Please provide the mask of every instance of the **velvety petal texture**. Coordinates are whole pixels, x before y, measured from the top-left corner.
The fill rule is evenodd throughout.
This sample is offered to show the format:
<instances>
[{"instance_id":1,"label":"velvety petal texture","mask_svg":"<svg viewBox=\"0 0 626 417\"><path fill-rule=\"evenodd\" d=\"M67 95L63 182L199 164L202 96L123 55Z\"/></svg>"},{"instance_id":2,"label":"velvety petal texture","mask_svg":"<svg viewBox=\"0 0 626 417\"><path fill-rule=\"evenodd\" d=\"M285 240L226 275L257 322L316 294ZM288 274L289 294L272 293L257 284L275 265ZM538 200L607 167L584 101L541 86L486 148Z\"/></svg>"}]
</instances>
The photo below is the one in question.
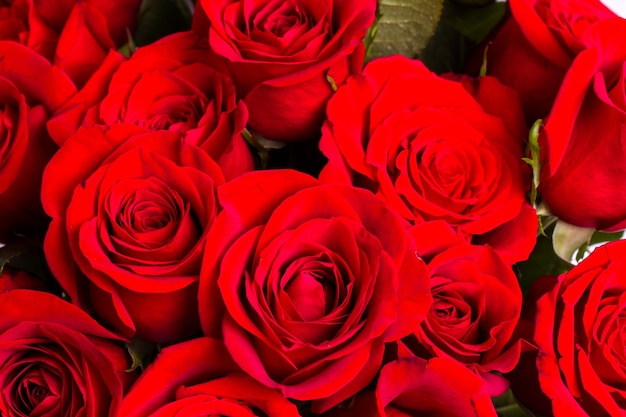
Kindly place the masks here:
<instances>
[{"instance_id":1,"label":"velvety petal texture","mask_svg":"<svg viewBox=\"0 0 626 417\"><path fill-rule=\"evenodd\" d=\"M421 416L444 417L464 417L468 416L487 417L497 417L496 411L482 379L459 363L451 359L441 358L426 359L411 356L387 363L381 370L375 389L363 391L341 406L324 413L324 417L404 417Z\"/></svg>"},{"instance_id":2,"label":"velvety petal texture","mask_svg":"<svg viewBox=\"0 0 626 417\"><path fill-rule=\"evenodd\" d=\"M242 135L248 119L248 111L243 101L239 100L230 77L214 68L206 57L208 50L206 39L193 32L180 32L138 49L128 60L115 51L110 51L104 62L91 77L85 86L58 110L47 125L52 137L60 145L81 126L100 124L112 125L122 123L132 124L151 130L164 130L181 133L185 142L202 148L219 164L227 180L254 168L253 156Z\"/></svg>"},{"instance_id":3,"label":"velvety petal texture","mask_svg":"<svg viewBox=\"0 0 626 417\"><path fill-rule=\"evenodd\" d=\"M16 290L0 295L0 387L0 412L3 416L20 417L34 416L49 417L114 417L124 394L135 379L135 373L125 371L130 368L129 358L120 338L103 327L77 307L51 294L27 290Z\"/></svg>"},{"instance_id":4,"label":"velvety petal texture","mask_svg":"<svg viewBox=\"0 0 626 417\"><path fill-rule=\"evenodd\" d=\"M228 351L242 369L264 385L281 390L286 397L301 400L314 400L314 410L322 411L337 404L367 385L377 372L382 360L384 343L406 335L421 322L430 305L428 277L424 263L416 255L410 238L397 217L369 192L348 186L322 184L310 176L290 170L248 172L219 189L219 201L223 207L208 237L200 284L200 312L203 331L208 335L222 334ZM223 301L225 314L216 308Z\"/></svg>"},{"instance_id":5,"label":"velvety petal texture","mask_svg":"<svg viewBox=\"0 0 626 417\"><path fill-rule=\"evenodd\" d=\"M42 193L43 206L52 219L45 241L45 253L51 270L73 302L86 309L93 309L102 320L126 336L136 335L152 341L171 341L192 334L198 329L196 298L198 276L206 237L219 208L215 199L216 187L224 181L223 174L215 162L201 149L183 142L180 134L163 131L152 132L135 126L119 124L108 128L101 127L83 128L67 141L46 168Z\"/></svg>"},{"instance_id":6,"label":"velvety petal texture","mask_svg":"<svg viewBox=\"0 0 626 417\"><path fill-rule=\"evenodd\" d=\"M82 88L81 88L67 100L55 112L47 123L47 129L52 139L60 146L83 125L88 126L98 124L102 124L99 114L100 103L105 96L108 90L109 84L113 75L117 70L120 64L126 60L122 54L114 50L110 50L107 56L92 75Z\"/></svg>"},{"instance_id":7,"label":"velvety petal texture","mask_svg":"<svg viewBox=\"0 0 626 417\"><path fill-rule=\"evenodd\" d=\"M451 358L466 366L485 379L485 386L491 396L500 395L508 388L508 382L492 372L510 372L518 362L521 348L520 341L511 339L518 322L522 307L522 293L513 269L502 260L489 246L455 245L439 253L428 262L433 303L425 320L412 336L403 339L403 343L417 355L425 357L440 357Z\"/></svg>"},{"instance_id":8,"label":"velvety petal texture","mask_svg":"<svg viewBox=\"0 0 626 417\"><path fill-rule=\"evenodd\" d=\"M399 56L392 56L371 61L362 75L352 77L335 95L329 103L320 148L329 161L319 176L323 181L349 183L369 189L382 199L410 224L442 220L459 230L470 240L474 237L501 249L508 262L516 262L527 258L534 244L536 220L525 197L530 177L521 160L523 138L518 137L523 121L510 124L509 119L522 116L512 111L507 113L495 111L496 99L486 100L488 111L459 83L439 77L430 71L419 61ZM520 234L501 233L500 228L521 230ZM497 87L492 83L487 89Z\"/></svg>"},{"instance_id":9,"label":"velvety petal texture","mask_svg":"<svg viewBox=\"0 0 626 417\"><path fill-rule=\"evenodd\" d=\"M376 399L379 416L404 416L425 415L437 417L452 416L463 417L473 415L483 417L493 417L497 415L490 397L484 383L481 379L454 360L439 358L434 358L427 361L420 358L405 358L387 364L381 371L376 390Z\"/></svg>"},{"instance_id":10,"label":"velvety petal texture","mask_svg":"<svg viewBox=\"0 0 626 417\"><path fill-rule=\"evenodd\" d=\"M626 379L626 352L624 345L626 306L626 241L609 242L594 250L592 254L568 272L557 277L545 277L536 282L529 303L534 307L520 323L529 329L538 350L531 353L533 361L520 363L521 367L536 363L537 379L528 378L524 384L517 384L514 388L527 406L545 413L540 396L526 394L538 383L541 390L551 403L551 411L554 416L592 416L601 415L620 416L626 412L626 391L623 384Z\"/></svg>"},{"instance_id":11,"label":"velvety petal texture","mask_svg":"<svg viewBox=\"0 0 626 417\"><path fill-rule=\"evenodd\" d=\"M359 72L363 62L364 49L362 41L368 28L374 21L376 5L376 0L360 0L349 2L332 0L327 2L304 0L281 1L277 0L217 0L199 2L210 24L197 24L194 30L208 33L210 48L215 57L233 77L237 91L247 104L250 114L249 125L254 132L268 139L276 141L300 141L319 137L319 130L324 117L324 108L333 91L329 77L335 85L342 85L348 75Z\"/></svg>"},{"instance_id":12,"label":"velvety petal texture","mask_svg":"<svg viewBox=\"0 0 626 417\"><path fill-rule=\"evenodd\" d=\"M73 94L76 89L67 76L36 53L24 46L10 41L0 41L0 243L16 239L18 234L37 234L45 230L46 220L39 197L43 169L57 148L46 132L45 125L52 112Z\"/></svg>"},{"instance_id":13,"label":"velvety petal texture","mask_svg":"<svg viewBox=\"0 0 626 417\"><path fill-rule=\"evenodd\" d=\"M0 40L9 40L21 43L37 53L64 71L78 87L82 87L93 73L101 64L109 51L128 42L128 35L134 31L138 15L140 0L118 0L103 2L87 0L83 1L66 0L52 1L14 0L0 4Z\"/></svg>"},{"instance_id":14,"label":"velvety petal texture","mask_svg":"<svg viewBox=\"0 0 626 417\"><path fill-rule=\"evenodd\" d=\"M279 391L266 387L242 372L230 357L221 340L209 338L200 338L173 345L163 349L134 385L132 389L124 399L117 415L121 417L164 417L212 415L229 417L254 416L298 417L299 413L295 405L284 397Z\"/></svg>"},{"instance_id":15,"label":"velvety petal texture","mask_svg":"<svg viewBox=\"0 0 626 417\"><path fill-rule=\"evenodd\" d=\"M254 168L253 157L242 136L248 119L247 107L236 95L235 88L230 77L210 66L206 59L208 47L206 39L192 32L180 32L141 48L126 62L122 64L113 77L100 106L100 118L105 124L129 123L153 130L166 130L180 132L184 137L184 141L204 149L221 166L227 180Z\"/></svg>"},{"instance_id":16,"label":"velvety petal texture","mask_svg":"<svg viewBox=\"0 0 626 417\"><path fill-rule=\"evenodd\" d=\"M599 21L617 16L599 0L512 0L508 2L511 15L486 48L487 74L492 75L519 92L526 116L529 124L549 113L560 85L573 60L585 47L582 37L588 28ZM483 51L478 51L477 58L483 59ZM524 66L524 71L519 71L520 65Z\"/></svg>"},{"instance_id":17,"label":"velvety petal texture","mask_svg":"<svg viewBox=\"0 0 626 417\"><path fill-rule=\"evenodd\" d=\"M551 211L566 222L579 226L605 230L622 230L626 228L626 196L622 184L626 171L625 129L626 117L626 47L617 34L626 30L626 19L616 18L598 23L586 31L583 41L589 47L574 60L560 89L540 140L543 151L543 164L539 191Z\"/></svg>"}]
</instances>

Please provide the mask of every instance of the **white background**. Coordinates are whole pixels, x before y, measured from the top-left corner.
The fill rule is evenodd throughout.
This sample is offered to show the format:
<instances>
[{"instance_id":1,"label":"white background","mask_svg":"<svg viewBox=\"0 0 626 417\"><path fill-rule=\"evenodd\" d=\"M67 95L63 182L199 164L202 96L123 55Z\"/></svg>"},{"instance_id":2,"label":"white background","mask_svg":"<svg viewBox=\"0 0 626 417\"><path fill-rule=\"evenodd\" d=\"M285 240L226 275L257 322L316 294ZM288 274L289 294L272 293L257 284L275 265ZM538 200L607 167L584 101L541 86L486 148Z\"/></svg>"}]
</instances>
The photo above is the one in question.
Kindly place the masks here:
<instances>
[{"instance_id":1,"label":"white background","mask_svg":"<svg viewBox=\"0 0 626 417\"><path fill-rule=\"evenodd\" d=\"M626 18L626 0L599 0L603 3L617 14L622 17ZM497 0L495 1L502 2L507 1L505 0Z\"/></svg>"},{"instance_id":2,"label":"white background","mask_svg":"<svg viewBox=\"0 0 626 417\"><path fill-rule=\"evenodd\" d=\"M601 2L614 11L614 12L622 17L626 17L626 0L601 0Z\"/></svg>"}]
</instances>

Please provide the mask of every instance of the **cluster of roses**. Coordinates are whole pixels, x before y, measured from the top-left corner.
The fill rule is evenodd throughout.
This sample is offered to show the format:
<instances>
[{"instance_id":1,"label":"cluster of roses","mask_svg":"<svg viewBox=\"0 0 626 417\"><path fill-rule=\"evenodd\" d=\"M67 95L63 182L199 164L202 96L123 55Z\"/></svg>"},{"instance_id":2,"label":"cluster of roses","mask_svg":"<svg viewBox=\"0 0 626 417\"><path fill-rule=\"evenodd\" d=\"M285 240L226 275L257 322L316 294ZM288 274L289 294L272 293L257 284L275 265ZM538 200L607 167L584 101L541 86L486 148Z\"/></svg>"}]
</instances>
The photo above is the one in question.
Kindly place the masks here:
<instances>
[{"instance_id":1,"label":"cluster of roses","mask_svg":"<svg viewBox=\"0 0 626 417\"><path fill-rule=\"evenodd\" d=\"M217 415L301 416L497 415L490 398L512 388L523 403L548 415L622 415L626 408L625 291L625 247L621 241L604 246L564 276L538 279L525 306L513 264L528 259L537 237L537 215L527 196L532 185L532 170L523 160L530 121L546 116L542 136L540 196L557 216L580 226L619 231L626 226L626 196L621 190L625 98L626 47L613 33L626 30L626 22L593 0L510 0L511 14L487 51L488 76L437 76L417 60L396 56L375 59L364 65L364 38L376 15L376 1L199 0L191 28L137 49L128 59L116 51L136 20L137 1L89 2L60 1L49 10L40 2L23 0L0 7L0 177L0 241L8 243L45 234L43 247L53 284L6 267L0 281L0 414L4 416L138 416ZM261 169L254 145L311 142L325 159L321 167L312 148L296 147L281 169Z\"/></svg>"}]
</instances>

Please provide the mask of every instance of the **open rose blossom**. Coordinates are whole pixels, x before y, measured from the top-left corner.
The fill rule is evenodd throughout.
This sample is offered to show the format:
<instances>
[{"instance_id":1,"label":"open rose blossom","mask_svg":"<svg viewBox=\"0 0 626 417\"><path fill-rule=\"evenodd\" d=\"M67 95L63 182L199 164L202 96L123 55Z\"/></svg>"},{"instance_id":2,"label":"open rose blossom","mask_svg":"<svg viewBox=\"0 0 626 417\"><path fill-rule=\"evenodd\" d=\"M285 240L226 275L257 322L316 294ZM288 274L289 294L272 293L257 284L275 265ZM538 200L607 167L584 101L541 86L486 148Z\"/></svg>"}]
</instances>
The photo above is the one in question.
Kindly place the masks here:
<instances>
[{"instance_id":1,"label":"open rose blossom","mask_svg":"<svg viewBox=\"0 0 626 417\"><path fill-rule=\"evenodd\" d=\"M253 416L266 417L300 417L295 405L284 397L279 391L266 387L241 371L231 358L221 341L210 338L200 338L166 347L143 373L130 392L125 396L117 416L124 417L222 416L226 417Z\"/></svg>"},{"instance_id":2,"label":"open rose blossom","mask_svg":"<svg viewBox=\"0 0 626 417\"><path fill-rule=\"evenodd\" d=\"M444 79L431 72L419 61L399 56L393 56L370 61L362 75L351 77L329 102L320 148L329 161L320 174L321 181L348 183L371 190L408 222L414 224L442 219L475 242L490 244L511 263L527 258L535 242L536 215L525 199L529 181L522 160L522 138L511 136L517 124L507 127L502 119L488 113L460 83Z\"/></svg>"},{"instance_id":3,"label":"open rose blossom","mask_svg":"<svg viewBox=\"0 0 626 417\"><path fill-rule=\"evenodd\" d=\"M223 207L208 237L200 284L200 316L205 334L217 334L221 328L226 348L241 368L264 385L281 390L286 397L298 400L313 400L313 412L323 411L344 400L366 386L376 374L381 364L385 342L407 335L421 322L430 305L429 283L425 265L416 255L409 235L398 218L368 191L344 185L324 184L307 175L289 170L248 172L219 188L219 201ZM217 308L221 296L225 305L223 319Z\"/></svg>"},{"instance_id":4,"label":"open rose blossom","mask_svg":"<svg viewBox=\"0 0 626 417\"><path fill-rule=\"evenodd\" d=\"M45 229L46 221L39 198L43 168L58 148L46 133L46 123L54 110L72 95L76 89L67 76L36 53L22 45L8 41L0 41L0 243L15 239L18 233L38 233Z\"/></svg>"},{"instance_id":5,"label":"open rose blossom","mask_svg":"<svg viewBox=\"0 0 626 417\"><path fill-rule=\"evenodd\" d=\"M51 135L60 145L81 125L129 123L153 130L167 130L182 133L185 142L201 147L220 165L227 179L253 169L254 163L252 155L242 135L247 121L248 113L244 103L236 97L234 86L229 76L221 73L206 63L207 45L205 39L192 32L180 32L138 49L127 62L121 62L119 54L111 52L105 63L94 75L83 89L62 106L48 124Z\"/></svg>"},{"instance_id":6,"label":"open rose blossom","mask_svg":"<svg viewBox=\"0 0 626 417\"><path fill-rule=\"evenodd\" d=\"M587 31L583 41L589 47L576 58L565 79L540 137L544 163L542 169L539 191L553 214L570 224L604 230L621 230L626 228L626 195L623 182L626 175L626 149L623 144L626 139L626 67L626 45L618 34L626 32L626 19L617 18L600 22Z\"/></svg>"},{"instance_id":7,"label":"open rose blossom","mask_svg":"<svg viewBox=\"0 0 626 417\"><path fill-rule=\"evenodd\" d=\"M140 0L123 0L99 1L87 0L33 1L0 1L0 39L20 42L41 55L67 73L78 86L82 86L97 68L110 50L122 45L128 41L128 35L135 28Z\"/></svg>"},{"instance_id":8,"label":"open rose blossom","mask_svg":"<svg viewBox=\"0 0 626 417\"><path fill-rule=\"evenodd\" d=\"M523 354L520 366L512 377L514 393L529 409L538 411L543 415L553 415L557 417L582 416L623 416L626 410L626 351L624 345L626 307L626 240L606 244L598 248L587 258L568 272L557 277L544 277L534 283L528 303L528 313L520 322L524 335L536 344L538 351ZM534 374L527 371L536 368Z\"/></svg>"},{"instance_id":9,"label":"open rose blossom","mask_svg":"<svg viewBox=\"0 0 626 417\"><path fill-rule=\"evenodd\" d=\"M485 386L491 396L503 394L508 387L507 381L496 373L512 371L518 361L521 347L519 339L513 344L511 339L520 316L522 305L522 292L511 266L506 263L488 246L465 245L454 246L441 252L428 262L433 303L427 317L411 336L403 339L404 344L417 355L425 358L440 357L452 358L475 372L485 380Z\"/></svg>"},{"instance_id":10,"label":"open rose blossom","mask_svg":"<svg viewBox=\"0 0 626 417\"><path fill-rule=\"evenodd\" d=\"M598 0L509 0L511 15L487 47L487 72L518 91L529 123L548 114L561 83L573 60L585 47L581 39L587 29L597 21L615 17L614 13ZM483 51L479 51L479 57L483 58Z\"/></svg>"},{"instance_id":11,"label":"open rose blossom","mask_svg":"<svg viewBox=\"0 0 626 417\"><path fill-rule=\"evenodd\" d=\"M51 294L27 290L17 290L0 295L0 410L0 414L7 417L37 416L46 417L113 417L122 398L135 378L135 373L126 371L131 365L122 339L107 330L77 307Z\"/></svg>"},{"instance_id":12,"label":"open rose blossom","mask_svg":"<svg viewBox=\"0 0 626 417\"><path fill-rule=\"evenodd\" d=\"M224 181L222 172L214 161L202 150L192 145L184 144L179 134L165 131L150 131L131 125L115 125L109 128L102 127L82 128L62 146L45 170L42 195L45 210L52 218L45 241L44 250L50 269L73 302L86 309L93 310L102 321L126 336L136 335L155 342L170 341L188 336L199 330L197 311L197 284L206 235L218 210L215 195L215 188Z\"/></svg>"},{"instance_id":13,"label":"open rose blossom","mask_svg":"<svg viewBox=\"0 0 626 417\"><path fill-rule=\"evenodd\" d=\"M58 108L50 119L47 124L47 129L51 137L57 145L62 146L65 141L77 131L81 125L90 126L103 123L99 116L100 103L106 95L112 77L121 63L125 61L126 57L120 53L114 50L110 50L107 56L98 68L84 85Z\"/></svg>"},{"instance_id":14,"label":"open rose blossom","mask_svg":"<svg viewBox=\"0 0 626 417\"><path fill-rule=\"evenodd\" d=\"M210 22L208 32L210 47L216 58L233 78L239 95L245 101L250 113L249 126L254 132L274 141L299 141L318 138L326 104L333 92L332 84L341 85L349 74L359 72L363 64L364 47L362 41L368 28L375 19L376 0L355 0L350 2L333 0L323 2L307 0L202 0L198 4L197 14L204 13ZM193 30L206 31L207 25L196 24Z\"/></svg>"},{"instance_id":15,"label":"open rose blossom","mask_svg":"<svg viewBox=\"0 0 626 417\"><path fill-rule=\"evenodd\" d=\"M107 124L130 123L154 130L160 129L181 132L184 136L184 141L202 148L221 166L227 179L254 169L254 162L251 153L241 134L246 125L248 114L244 103L237 99L232 81L228 75L222 74L204 62L208 48L206 40L191 32L181 32L139 49L129 60L121 65L112 78L108 91L100 106L100 117Z\"/></svg>"}]
</instances>

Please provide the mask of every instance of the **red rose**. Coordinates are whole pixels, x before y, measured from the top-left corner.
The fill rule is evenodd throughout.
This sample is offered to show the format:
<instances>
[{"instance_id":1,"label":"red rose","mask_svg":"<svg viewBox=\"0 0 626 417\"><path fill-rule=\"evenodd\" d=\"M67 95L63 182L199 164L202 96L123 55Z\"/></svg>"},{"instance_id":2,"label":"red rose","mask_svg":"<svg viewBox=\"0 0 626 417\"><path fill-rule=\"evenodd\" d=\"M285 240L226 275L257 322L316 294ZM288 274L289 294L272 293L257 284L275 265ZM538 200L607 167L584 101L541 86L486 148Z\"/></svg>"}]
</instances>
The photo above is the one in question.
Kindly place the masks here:
<instances>
[{"instance_id":1,"label":"red rose","mask_svg":"<svg viewBox=\"0 0 626 417\"><path fill-rule=\"evenodd\" d=\"M375 391L362 392L349 402L324 414L325 417L396 417L429 416L464 417L468 416L485 417L493 417L497 415L492 402L484 386L484 382L476 375L454 360L443 358L434 358L427 360L416 357L409 357L390 362L382 368Z\"/></svg>"},{"instance_id":2,"label":"red rose","mask_svg":"<svg viewBox=\"0 0 626 417\"><path fill-rule=\"evenodd\" d=\"M329 161L320 174L320 179L330 182L346 182L372 190L410 223L414 224L443 219L476 242L488 243L513 262L526 259L534 245L537 216L525 199L528 181L522 162L521 138L513 137L500 118L490 115L459 83L441 78L429 71L421 62L397 55L369 62L362 75L349 79L346 85L340 88L328 104L328 118L324 125L320 148ZM522 233L511 233L512 229Z\"/></svg>"},{"instance_id":3,"label":"red rose","mask_svg":"<svg viewBox=\"0 0 626 417\"><path fill-rule=\"evenodd\" d=\"M35 51L64 70L78 86L82 86L90 76L99 66L109 50L128 42L128 32L135 28L140 0L118 0L105 2L64 0L56 1L11 1L5 6L0 6L0 40L11 40L22 43Z\"/></svg>"},{"instance_id":4,"label":"red rose","mask_svg":"<svg viewBox=\"0 0 626 417\"><path fill-rule=\"evenodd\" d=\"M434 358L427 361L417 358L407 358L388 363L381 371L377 386L376 395L378 411L381 416L402 416L403 411L410 415L439 415L463 417L473 415L480 417L496 417L496 412L482 380L464 368L454 361L441 358Z\"/></svg>"},{"instance_id":5,"label":"red rose","mask_svg":"<svg viewBox=\"0 0 626 417\"><path fill-rule=\"evenodd\" d=\"M554 416L622 416L626 410L626 391L624 384L626 377L626 358L624 349L626 276L626 241L616 241L595 249L591 255L568 272L557 278L545 277L534 283L533 294L537 295L528 300L529 314L520 323L522 329L529 330L529 340L533 340L539 350L526 361L520 361L520 368L511 377L515 394L532 410L540 409L542 413L549 414L551 410L543 408L542 397L532 393L537 384L549 399ZM535 379L518 379L526 369L536 367Z\"/></svg>"},{"instance_id":6,"label":"red rose","mask_svg":"<svg viewBox=\"0 0 626 417\"><path fill-rule=\"evenodd\" d=\"M34 52L23 46L9 41L0 41L0 154L0 242L16 239L16 233L31 233L45 229L46 220L39 199L39 193L43 168L56 150L56 146L50 139L45 129L45 125L51 113L74 93L75 87L65 75Z\"/></svg>"},{"instance_id":7,"label":"red rose","mask_svg":"<svg viewBox=\"0 0 626 417\"><path fill-rule=\"evenodd\" d=\"M183 134L185 142L201 147L220 165L227 179L231 178L254 168L252 155L242 136L247 120L247 110L243 102L237 99L231 79L215 70L204 62L208 47L207 42L192 32L181 32L139 49L129 60L121 65L111 80L108 91L100 106L100 117L106 124L125 123L135 124L149 129L177 131Z\"/></svg>"},{"instance_id":8,"label":"red rose","mask_svg":"<svg viewBox=\"0 0 626 417\"><path fill-rule=\"evenodd\" d=\"M509 343L520 316L522 304L522 293L514 272L492 249L486 246L458 245L443 251L429 261L428 266L431 277L431 290L433 303L426 318L412 336L403 339L403 343L417 355L424 357L444 357L451 358L463 364L485 379L487 391L493 396L502 394L508 387L507 381L492 372L507 372L512 370L518 361L521 347L519 342Z\"/></svg>"},{"instance_id":9,"label":"red rose","mask_svg":"<svg viewBox=\"0 0 626 417\"><path fill-rule=\"evenodd\" d=\"M622 126L626 123L625 78L626 46L618 34L626 31L626 21L620 18L600 22L587 32L583 40L588 48L577 57L569 71L556 99L551 113L545 123L545 128L540 139L544 161L539 189L541 195L553 214L571 224L598 229L619 230L626 228L626 197L622 181L626 176L626 151L622 143L626 138L626 132Z\"/></svg>"},{"instance_id":10,"label":"red rose","mask_svg":"<svg viewBox=\"0 0 626 417\"><path fill-rule=\"evenodd\" d=\"M324 108L333 91L329 78L337 85L342 85L348 75L360 71L363 61L364 50L362 39L375 18L376 0L313 2L298 0L283 1L275 0L254 1L250 0L204 0L196 14L205 13L210 23L208 31L211 50L233 78L239 95L243 97L250 112L249 126L256 133L268 139L279 141L300 141L319 137L319 130L324 118ZM195 30L207 30L204 25Z\"/></svg>"},{"instance_id":11,"label":"red rose","mask_svg":"<svg viewBox=\"0 0 626 417\"><path fill-rule=\"evenodd\" d=\"M509 0L511 15L487 48L487 73L519 91L522 103L529 123L548 114L561 82L573 59L585 47L580 40L587 28L597 21L615 17L615 14L598 0Z\"/></svg>"},{"instance_id":12,"label":"red rose","mask_svg":"<svg viewBox=\"0 0 626 417\"><path fill-rule=\"evenodd\" d=\"M123 371L130 368L130 362L119 338L103 328L94 320L78 308L50 294L27 290L17 290L0 295L0 403L0 412L3 416L84 417L114 416L123 395L134 379L134 374Z\"/></svg>"},{"instance_id":13,"label":"red rose","mask_svg":"<svg viewBox=\"0 0 626 417\"><path fill-rule=\"evenodd\" d=\"M78 1L74 6L63 27L55 46L53 63L67 73L77 86L82 87L85 83L100 66L110 50L115 49L116 46L109 33L106 18L95 5L86 2Z\"/></svg>"},{"instance_id":14,"label":"red rose","mask_svg":"<svg viewBox=\"0 0 626 417\"><path fill-rule=\"evenodd\" d=\"M245 416L299 417L296 406L282 396L280 392L266 387L240 371L227 352L221 341L209 338L201 338L173 345L162 350L158 356L144 372L124 399L118 413L118 417L172 417L182 415L230 416L234 417Z\"/></svg>"},{"instance_id":15,"label":"red rose","mask_svg":"<svg viewBox=\"0 0 626 417\"><path fill-rule=\"evenodd\" d=\"M50 119L47 124L48 131L52 139L60 146L77 131L80 126L90 126L103 123L99 115L100 103L107 93L110 82L113 75L117 70L120 64L126 60L125 56L114 50L110 50L107 56L98 68L89 79L87 83L63 104Z\"/></svg>"},{"instance_id":16,"label":"red rose","mask_svg":"<svg viewBox=\"0 0 626 417\"><path fill-rule=\"evenodd\" d=\"M42 188L42 199L46 212L53 218L45 238L44 250L50 269L73 302L86 309L93 309L101 320L128 337L135 335L152 341L163 342L189 336L198 330L197 301L198 276L207 232L218 210L215 198L215 188L225 180L216 163L197 147L183 143L179 134L163 131L152 132L130 125L115 125L109 128L98 127L81 129L65 143L46 168Z\"/></svg>"},{"instance_id":17,"label":"red rose","mask_svg":"<svg viewBox=\"0 0 626 417\"><path fill-rule=\"evenodd\" d=\"M397 217L369 192L343 185L324 185L308 175L289 170L248 172L224 185L219 189L219 199L224 209L218 216L208 237L202 271L199 296L201 320L205 334L217 334L221 323L225 344L231 355L243 370L265 385L280 389L286 397L301 400L314 400L313 411L323 411L358 391L370 382L381 364L385 342L408 334L423 318L430 303L425 265L415 254L410 238ZM226 308L224 317L216 310L220 293Z\"/></svg>"},{"instance_id":18,"label":"red rose","mask_svg":"<svg viewBox=\"0 0 626 417\"><path fill-rule=\"evenodd\" d=\"M39 1L29 2L31 6L28 21L30 32L28 40L28 46L38 50L46 45L53 37L48 38L44 36L52 34L61 34L70 16L78 6L87 6L96 10L103 18L110 36L116 45L121 45L128 41L128 30L132 31L136 24L137 15L139 8L140 0L115 0L104 2L93 0L83 0L79 2L72 0L61 0L53 2ZM52 57L43 52L43 56Z\"/></svg>"},{"instance_id":19,"label":"red rose","mask_svg":"<svg viewBox=\"0 0 626 417\"><path fill-rule=\"evenodd\" d=\"M527 141L529 130L524 119L524 113L519 99L519 95L517 91L501 83L497 78L490 76L483 76L475 77L450 73L444 73L442 77L459 82L476 100L487 113L502 119L511 136L518 139L522 144Z\"/></svg>"},{"instance_id":20,"label":"red rose","mask_svg":"<svg viewBox=\"0 0 626 417\"><path fill-rule=\"evenodd\" d=\"M3 2L0 6L0 40L9 40L23 43L24 38L27 34L27 23L29 7L28 4L28 0L16 0L9 2Z\"/></svg>"}]
</instances>

